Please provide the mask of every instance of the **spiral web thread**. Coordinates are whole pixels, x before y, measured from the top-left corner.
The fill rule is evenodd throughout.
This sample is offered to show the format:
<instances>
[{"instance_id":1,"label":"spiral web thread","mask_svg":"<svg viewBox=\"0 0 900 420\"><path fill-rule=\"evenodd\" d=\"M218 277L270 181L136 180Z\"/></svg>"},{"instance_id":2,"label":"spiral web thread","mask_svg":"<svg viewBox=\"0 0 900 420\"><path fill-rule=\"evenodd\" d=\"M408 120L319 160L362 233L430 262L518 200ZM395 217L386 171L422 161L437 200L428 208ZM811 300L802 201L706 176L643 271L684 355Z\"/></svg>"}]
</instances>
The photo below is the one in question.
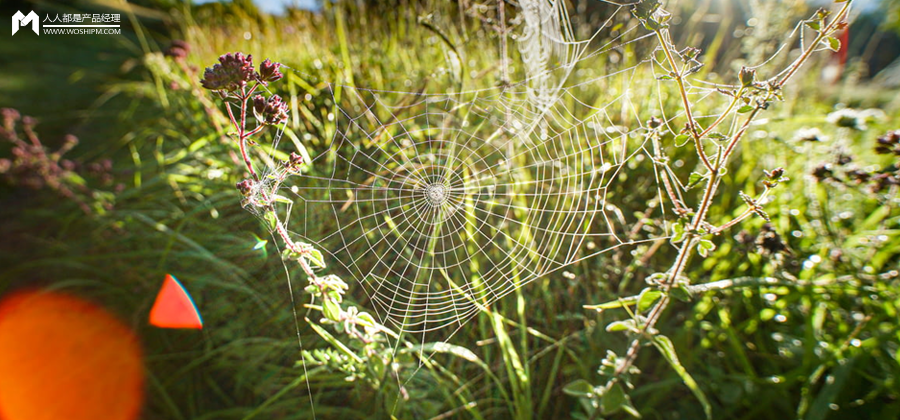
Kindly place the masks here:
<instances>
[{"instance_id":1,"label":"spiral web thread","mask_svg":"<svg viewBox=\"0 0 900 420\"><path fill-rule=\"evenodd\" d=\"M662 197L655 153L631 101L629 89L635 71L649 60L620 71L559 88L554 101L537 100L527 81L509 87L453 94L431 94L379 91L341 86L342 94L365 106L339 108L335 133L328 148L311 159L317 173L295 176L291 188L296 206L302 206L303 226L293 226L296 236L327 253L331 271L362 284L382 323L389 323L404 332L421 333L464 323L481 309L526 284L585 259L625 246L660 239L666 231L644 233L607 198L609 191L623 191L636 184L626 175L644 166L642 173L657 173L652 185ZM579 86L600 81L625 87L599 105L590 105L578 99ZM665 217L664 199L653 216ZM634 129L616 123L627 118ZM569 71L558 67L553 72Z\"/></svg>"},{"instance_id":2,"label":"spiral web thread","mask_svg":"<svg viewBox=\"0 0 900 420\"><path fill-rule=\"evenodd\" d=\"M616 184L625 163L646 152L642 138L631 138L628 132L614 131L602 112L570 128L557 131L548 124L538 131L528 128L529 107L497 97L460 103L450 96L428 96L409 107L425 110L406 118L397 115L408 110L389 107L380 93L356 92L371 97L371 112L356 116L344 115L348 121L340 128L328 153L334 159L329 177L300 176L296 189L307 213L305 229L299 236L331 254L332 259L363 285L379 310L403 331L427 331L462 322L478 311L478 304L489 304L532 280L574 263L589 246L610 249L627 243L616 233L626 227L615 223L615 208L604 200L609 188ZM498 108L513 117L505 124L491 114ZM376 107L392 116L387 119L377 118ZM336 228L323 231L318 226Z\"/></svg>"}]
</instances>

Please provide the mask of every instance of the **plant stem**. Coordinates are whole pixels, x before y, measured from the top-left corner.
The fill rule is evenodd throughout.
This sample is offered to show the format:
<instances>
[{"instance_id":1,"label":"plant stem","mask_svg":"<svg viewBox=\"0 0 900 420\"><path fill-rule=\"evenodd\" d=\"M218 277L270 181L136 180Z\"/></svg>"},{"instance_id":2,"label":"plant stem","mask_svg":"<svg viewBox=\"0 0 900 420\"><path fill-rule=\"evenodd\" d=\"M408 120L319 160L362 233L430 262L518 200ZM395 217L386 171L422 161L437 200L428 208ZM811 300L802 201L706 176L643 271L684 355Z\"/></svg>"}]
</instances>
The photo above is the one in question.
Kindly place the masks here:
<instances>
[{"instance_id":1,"label":"plant stem","mask_svg":"<svg viewBox=\"0 0 900 420\"><path fill-rule=\"evenodd\" d=\"M242 95L241 102L241 115L240 124L238 128L239 132L239 144L241 155L250 174L255 181L260 181L258 174L255 171L246 149L246 144L248 139L252 134L246 132L245 129L247 103L249 99L249 94Z\"/></svg>"},{"instance_id":2,"label":"plant stem","mask_svg":"<svg viewBox=\"0 0 900 420\"><path fill-rule=\"evenodd\" d=\"M828 25L818 33L817 37L808 46L804 51L791 65L786 72L774 86L781 87L789 80L808 58L820 43L834 32L837 26L845 19L850 7L852 0L847 0L839 11Z\"/></svg>"},{"instance_id":3,"label":"plant stem","mask_svg":"<svg viewBox=\"0 0 900 420\"><path fill-rule=\"evenodd\" d=\"M700 134L701 138L707 135L725 119L732 110L737 103L743 93L745 88L741 87L735 94L731 102L724 112L709 126Z\"/></svg>"},{"instance_id":4,"label":"plant stem","mask_svg":"<svg viewBox=\"0 0 900 420\"><path fill-rule=\"evenodd\" d=\"M614 377L607 384L612 384L621 375L629 370L636 360L640 350L643 336L653 329L670 302L669 292L683 272L692 254L699 237L697 232L705 220L721 179L721 171L727 163L730 156L765 103L773 97L772 90L781 88L809 58L819 43L833 32L846 15L852 0L847 0L843 6L832 21L791 65L783 76L773 84L772 88L762 101L757 103L744 122L730 138L728 144L718 155L714 166L709 162L700 142L701 137L718 124L731 112L741 95L736 95L727 109L708 129L698 134L692 115L690 103L687 98L682 75L676 72L676 65L673 57L671 44L663 33L666 29L660 29L655 32L672 69L672 74L678 85L688 122L688 127L694 139L698 154L705 165L711 172L698 209L691 223L691 227L674 263L668 271L669 274L660 288L663 294L659 301L653 306L641 328L639 336L632 340L622 363L617 366ZM725 224L730 227L734 224Z\"/></svg>"},{"instance_id":5,"label":"plant stem","mask_svg":"<svg viewBox=\"0 0 900 420\"><path fill-rule=\"evenodd\" d=\"M684 83L683 76L677 69L677 65L671 50L671 43L668 38L668 31L664 29L660 29L656 31L657 38L662 46L664 52L671 68L671 73L678 85L683 107L688 121L687 126L694 141L698 155L706 168L712 171L712 166L707 157L702 145L701 137L696 126L696 121L694 120L690 102L688 98Z\"/></svg>"}]
</instances>

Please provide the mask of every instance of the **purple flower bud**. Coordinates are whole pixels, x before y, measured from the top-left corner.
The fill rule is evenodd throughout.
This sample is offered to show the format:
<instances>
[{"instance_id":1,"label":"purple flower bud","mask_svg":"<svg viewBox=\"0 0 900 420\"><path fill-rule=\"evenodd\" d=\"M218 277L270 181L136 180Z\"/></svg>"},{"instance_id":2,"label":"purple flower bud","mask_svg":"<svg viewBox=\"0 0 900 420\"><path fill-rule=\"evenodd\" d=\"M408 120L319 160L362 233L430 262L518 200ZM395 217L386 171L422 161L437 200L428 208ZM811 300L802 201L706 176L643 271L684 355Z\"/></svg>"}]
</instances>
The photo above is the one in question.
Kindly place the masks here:
<instances>
[{"instance_id":1,"label":"purple flower bud","mask_svg":"<svg viewBox=\"0 0 900 420\"><path fill-rule=\"evenodd\" d=\"M742 67L739 73L739 78L741 82L743 87L751 87L755 81L756 75L756 70L745 67Z\"/></svg>"},{"instance_id":2,"label":"purple flower bud","mask_svg":"<svg viewBox=\"0 0 900 420\"><path fill-rule=\"evenodd\" d=\"M273 62L268 59L261 63L259 73L259 78L260 82L264 85L268 85L268 82L273 82L281 79L284 75L278 69L283 65L277 62Z\"/></svg>"},{"instance_id":3,"label":"purple flower bud","mask_svg":"<svg viewBox=\"0 0 900 420\"><path fill-rule=\"evenodd\" d=\"M79 143L79 141L77 137L71 134L68 134L64 136L64 143L63 147L67 149L69 149L75 146Z\"/></svg>"},{"instance_id":4,"label":"purple flower bud","mask_svg":"<svg viewBox=\"0 0 900 420\"><path fill-rule=\"evenodd\" d=\"M16 121L20 119L20 114L17 110L10 108L0 108L0 114L5 122L10 122Z\"/></svg>"},{"instance_id":5,"label":"purple flower bud","mask_svg":"<svg viewBox=\"0 0 900 420\"><path fill-rule=\"evenodd\" d=\"M248 197L252 194L252 190L254 185L252 180L246 179L235 184L237 188L243 196Z\"/></svg>"},{"instance_id":6,"label":"purple flower bud","mask_svg":"<svg viewBox=\"0 0 900 420\"><path fill-rule=\"evenodd\" d=\"M284 162L285 167L289 172L294 173L299 173L302 166L304 162L304 160L302 156L296 153L292 152L288 160Z\"/></svg>"},{"instance_id":7,"label":"purple flower bud","mask_svg":"<svg viewBox=\"0 0 900 420\"><path fill-rule=\"evenodd\" d=\"M767 178L772 179L777 179L781 178L784 174L785 170L781 167L777 167L779 168L774 169L770 172L765 170L763 171Z\"/></svg>"},{"instance_id":8,"label":"purple flower bud","mask_svg":"<svg viewBox=\"0 0 900 420\"><path fill-rule=\"evenodd\" d=\"M181 61L187 56L190 51L190 47L188 43L182 40L172 40L170 46L164 53L165 56L171 57L177 61Z\"/></svg>"},{"instance_id":9,"label":"purple flower bud","mask_svg":"<svg viewBox=\"0 0 900 420\"><path fill-rule=\"evenodd\" d=\"M280 124L288 119L288 106L278 95L274 95L267 100L259 94L253 98L253 107L255 116L261 124L272 125Z\"/></svg>"},{"instance_id":10,"label":"purple flower bud","mask_svg":"<svg viewBox=\"0 0 900 420\"><path fill-rule=\"evenodd\" d=\"M265 110L266 106L266 98L261 95L255 95L253 99L253 106L254 114L258 120L263 121L265 120L264 115Z\"/></svg>"}]
</instances>

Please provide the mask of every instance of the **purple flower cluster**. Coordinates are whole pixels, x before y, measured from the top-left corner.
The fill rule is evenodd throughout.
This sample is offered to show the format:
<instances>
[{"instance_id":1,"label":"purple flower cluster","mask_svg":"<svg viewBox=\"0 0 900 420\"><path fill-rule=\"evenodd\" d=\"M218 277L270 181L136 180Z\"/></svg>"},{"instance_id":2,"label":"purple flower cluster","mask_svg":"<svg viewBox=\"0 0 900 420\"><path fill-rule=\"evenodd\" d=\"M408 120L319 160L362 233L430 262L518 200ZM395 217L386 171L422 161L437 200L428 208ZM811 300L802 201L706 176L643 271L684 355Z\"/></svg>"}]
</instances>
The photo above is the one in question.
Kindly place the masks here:
<instances>
[{"instance_id":1,"label":"purple flower cluster","mask_svg":"<svg viewBox=\"0 0 900 420\"><path fill-rule=\"evenodd\" d=\"M242 89L251 83L258 82L264 85L281 79L283 75L280 71L281 64L272 62L267 59L261 64L259 73L256 71L253 65L252 55L245 55L240 52L224 54L219 57L219 63L205 70L201 83L204 88L216 91L223 91L231 93Z\"/></svg>"},{"instance_id":2,"label":"purple flower cluster","mask_svg":"<svg viewBox=\"0 0 900 420\"><path fill-rule=\"evenodd\" d=\"M267 99L261 95L256 95L253 99L253 105L254 115L261 124L272 125L280 124L288 119L288 105L278 95L274 95Z\"/></svg>"},{"instance_id":3,"label":"purple flower cluster","mask_svg":"<svg viewBox=\"0 0 900 420\"><path fill-rule=\"evenodd\" d=\"M0 113L0 138L12 144L12 159L0 158L0 174L10 184L37 190L47 188L54 190L61 195L77 203L85 214L93 213L87 199L97 195L85 184L82 174L97 179L101 184L108 185L113 182L111 161L105 160L84 166L78 162L61 157L78 144L78 139L72 135L66 135L62 145L58 150L51 152L43 144L34 129L37 121L10 108L1 108ZM112 207L112 202L96 202L107 210ZM117 186L115 190L120 191L124 186Z\"/></svg>"}]
</instances>

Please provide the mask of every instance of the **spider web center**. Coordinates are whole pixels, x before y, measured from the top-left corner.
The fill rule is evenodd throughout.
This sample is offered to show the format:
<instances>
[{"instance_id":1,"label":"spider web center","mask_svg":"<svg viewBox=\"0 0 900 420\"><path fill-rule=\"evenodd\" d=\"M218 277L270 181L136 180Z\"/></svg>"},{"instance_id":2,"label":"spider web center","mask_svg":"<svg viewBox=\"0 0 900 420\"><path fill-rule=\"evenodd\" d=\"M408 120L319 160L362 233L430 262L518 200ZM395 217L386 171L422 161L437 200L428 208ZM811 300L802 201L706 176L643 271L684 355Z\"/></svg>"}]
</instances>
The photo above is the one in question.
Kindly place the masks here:
<instances>
[{"instance_id":1,"label":"spider web center","mask_svg":"<svg viewBox=\"0 0 900 420\"><path fill-rule=\"evenodd\" d=\"M441 183L436 183L425 186L425 195L428 201L434 206L442 206L448 199L448 191L447 186Z\"/></svg>"}]
</instances>

